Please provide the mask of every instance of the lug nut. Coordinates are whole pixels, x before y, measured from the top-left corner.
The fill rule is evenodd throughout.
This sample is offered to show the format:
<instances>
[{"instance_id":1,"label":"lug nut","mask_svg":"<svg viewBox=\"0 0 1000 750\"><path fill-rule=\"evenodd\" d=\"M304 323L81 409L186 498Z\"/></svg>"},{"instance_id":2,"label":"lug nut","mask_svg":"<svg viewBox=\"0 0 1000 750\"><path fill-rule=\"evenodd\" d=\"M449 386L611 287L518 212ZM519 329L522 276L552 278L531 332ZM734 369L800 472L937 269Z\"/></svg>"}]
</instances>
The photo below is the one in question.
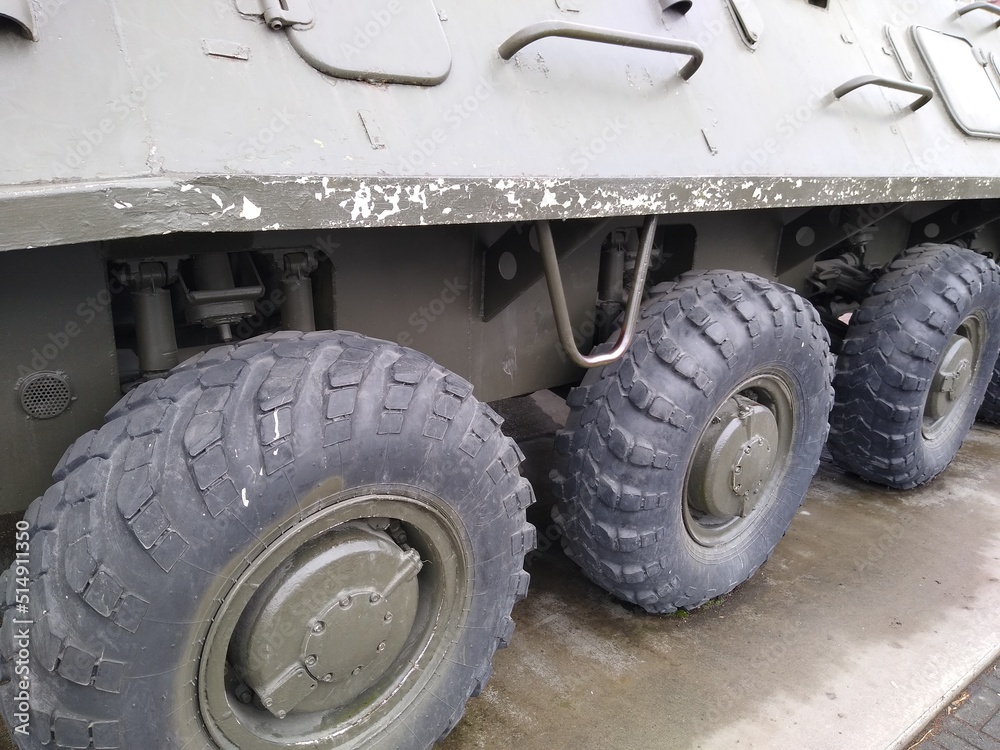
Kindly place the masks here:
<instances>
[{"instance_id":1,"label":"lug nut","mask_svg":"<svg viewBox=\"0 0 1000 750\"><path fill-rule=\"evenodd\" d=\"M352 671L352 676L357 676L362 671L362 667L358 666L360 667L358 667Z\"/></svg>"},{"instance_id":2,"label":"lug nut","mask_svg":"<svg viewBox=\"0 0 1000 750\"><path fill-rule=\"evenodd\" d=\"M263 700L263 704L265 707L269 707L273 704L273 700L271 698L267 698Z\"/></svg>"},{"instance_id":3,"label":"lug nut","mask_svg":"<svg viewBox=\"0 0 1000 750\"><path fill-rule=\"evenodd\" d=\"M340 600L339 605L340 607L345 609L350 607L352 603L351 597L345 597Z\"/></svg>"},{"instance_id":4,"label":"lug nut","mask_svg":"<svg viewBox=\"0 0 1000 750\"><path fill-rule=\"evenodd\" d=\"M391 612L386 614L384 617L384 622L387 623L391 623L393 618L393 616Z\"/></svg>"},{"instance_id":5,"label":"lug nut","mask_svg":"<svg viewBox=\"0 0 1000 750\"><path fill-rule=\"evenodd\" d=\"M277 713L277 717L280 719L284 719L286 716L286 712L283 710L279 710Z\"/></svg>"},{"instance_id":6,"label":"lug nut","mask_svg":"<svg viewBox=\"0 0 1000 750\"><path fill-rule=\"evenodd\" d=\"M376 593L372 593L370 597L370 601L372 604L376 604L381 601L382 598L380 594Z\"/></svg>"},{"instance_id":7,"label":"lug nut","mask_svg":"<svg viewBox=\"0 0 1000 750\"><path fill-rule=\"evenodd\" d=\"M332 682L333 678L333 674L332 673L328 673L322 677L322 681L327 683Z\"/></svg>"},{"instance_id":8,"label":"lug nut","mask_svg":"<svg viewBox=\"0 0 1000 750\"><path fill-rule=\"evenodd\" d=\"M383 642L377 646L377 651L379 652L383 652L386 648L386 644L387 643Z\"/></svg>"},{"instance_id":9,"label":"lug nut","mask_svg":"<svg viewBox=\"0 0 1000 750\"><path fill-rule=\"evenodd\" d=\"M312 632L315 634L321 634L325 631L325 627L326 627L324 622L320 621L315 624L312 628Z\"/></svg>"},{"instance_id":10,"label":"lug nut","mask_svg":"<svg viewBox=\"0 0 1000 750\"><path fill-rule=\"evenodd\" d=\"M318 660L315 655L310 655L306 657L305 663L308 667L312 667L316 664Z\"/></svg>"}]
</instances>

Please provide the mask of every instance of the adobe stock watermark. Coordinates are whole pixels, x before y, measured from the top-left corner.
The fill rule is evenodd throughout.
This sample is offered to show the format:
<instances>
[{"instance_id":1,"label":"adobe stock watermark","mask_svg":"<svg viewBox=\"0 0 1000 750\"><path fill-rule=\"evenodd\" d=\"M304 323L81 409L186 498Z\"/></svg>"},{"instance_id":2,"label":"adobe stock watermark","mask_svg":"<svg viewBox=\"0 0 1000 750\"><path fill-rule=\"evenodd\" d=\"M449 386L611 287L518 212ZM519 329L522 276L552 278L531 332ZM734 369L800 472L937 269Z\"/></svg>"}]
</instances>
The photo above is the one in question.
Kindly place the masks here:
<instances>
[{"instance_id":1,"label":"adobe stock watermark","mask_svg":"<svg viewBox=\"0 0 1000 750\"><path fill-rule=\"evenodd\" d=\"M351 43L342 42L340 51L348 60L357 57L365 50L379 37L384 33L403 10L404 6L401 0L389 0L385 7L372 11L368 21L358 26L351 38Z\"/></svg>"},{"instance_id":2,"label":"adobe stock watermark","mask_svg":"<svg viewBox=\"0 0 1000 750\"><path fill-rule=\"evenodd\" d=\"M91 126L84 128L77 136L76 141L68 146L61 162L54 163L52 167L55 177L68 178L72 176L72 171L80 168L116 131L125 122L148 97L150 93L160 86L168 76L158 65L147 68L138 86L129 92L114 99L108 104L109 116L103 118Z\"/></svg>"},{"instance_id":3,"label":"adobe stock watermark","mask_svg":"<svg viewBox=\"0 0 1000 750\"><path fill-rule=\"evenodd\" d=\"M572 165L582 172L587 170L592 163L609 150L610 146L617 142L622 135L628 128L627 124L622 121L620 115L613 118L605 118L605 126L599 135L588 143L574 150L570 156L570 161Z\"/></svg>"},{"instance_id":4,"label":"adobe stock watermark","mask_svg":"<svg viewBox=\"0 0 1000 750\"><path fill-rule=\"evenodd\" d=\"M294 117L284 108L272 110L272 116L269 122L258 130L258 132L240 141L237 147L238 154L244 159L253 160L263 153L267 152L269 147L274 142L277 135L286 130L293 123Z\"/></svg>"},{"instance_id":5,"label":"adobe stock watermark","mask_svg":"<svg viewBox=\"0 0 1000 750\"><path fill-rule=\"evenodd\" d=\"M13 569L15 581L15 596L14 603L16 610L11 636L14 650L14 692L13 733L21 735L29 735L30 719L31 675L30 671L31 639L30 596L29 581L30 539L28 522L21 520L16 523L15 546L15 559Z\"/></svg>"},{"instance_id":6,"label":"adobe stock watermark","mask_svg":"<svg viewBox=\"0 0 1000 750\"><path fill-rule=\"evenodd\" d=\"M770 158L779 152L783 144L791 140L800 129L805 126L826 103L829 91L813 86L809 96L804 103L775 122L773 128L775 135L766 137L759 145L749 150L747 159L740 164L740 172L744 175L756 174L766 165Z\"/></svg>"},{"instance_id":7,"label":"adobe stock watermark","mask_svg":"<svg viewBox=\"0 0 1000 750\"><path fill-rule=\"evenodd\" d=\"M449 136L462 128L464 124L478 112L484 103L494 95L495 91L493 84L483 77L479 79L478 85L470 94L441 113L442 125L433 129L427 136L414 141L415 148L400 161L399 168L403 174L412 174L429 160L449 138Z\"/></svg>"},{"instance_id":8,"label":"adobe stock watermark","mask_svg":"<svg viewBox=\"0 0 1000 750\"><path fill-rule=\"evenodd\" d=\"M462 281L458 276L452 279L445 279L440 294L424 306L421 306L410 315L407 321L410 326L417 335L422 334L428 330L432 324L444 315L447 309L465 296L469 289L469 284ZM397 343L403 346L411 346L413 342L413 334L408 331L402 331L397 337Z\"/></svg>"}]
</instances>

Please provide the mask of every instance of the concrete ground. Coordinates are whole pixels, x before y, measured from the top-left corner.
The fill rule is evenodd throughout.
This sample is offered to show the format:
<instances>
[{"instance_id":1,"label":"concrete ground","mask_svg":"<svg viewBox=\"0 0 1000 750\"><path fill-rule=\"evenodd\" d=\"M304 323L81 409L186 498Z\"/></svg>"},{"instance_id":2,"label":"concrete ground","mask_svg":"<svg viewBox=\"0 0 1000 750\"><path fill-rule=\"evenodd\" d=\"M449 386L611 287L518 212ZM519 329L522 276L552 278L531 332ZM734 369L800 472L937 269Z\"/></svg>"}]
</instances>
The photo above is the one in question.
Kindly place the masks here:
<instances>
[{"instance_id":1,"label":"concrete ground","mask_svg":"<svg viewBox=\"0 0 1000 750\"><path fill-rule=\"evenodd\" d=\"M530 561L532 593L513 613L518 627L512 647L498 654L493 679L440 750L517 748L521 750L653 750L758 748L882 750L907 748L923 737L927 750L991 746L946 744L924 728L951 701L960 701L965 687L1000 654L1000 429L975 426L953 467L927 487L907 492L884 491L847 476L825 461L799 514L773 557L751 581L717 603L685 616L650 616L618 602L589 582L561 552L547 514L552 502L544 480L552 464L552 432L565 413L565 405L549 393L498 405L529 458L524 468L540 498L531 512L542 546ZM9 549L0 528L0 550Z\"/></svg>"},{"instance_id":2,"label":"concrete ground","mask_svg":"<svg viewBox=\"0 0 1000 750\"><path fill-rule=\"evenodd\" d=\"M517 629L512 647L497 655L493 680L452 735L439 746L443 750L516 747L520 750L591 750L779 748L821 750L908 748L923 732L923 727L1000 653L1000 430L976 425L951 468L928 486L908 492L888 491L863 483L825 461L793 526L758 575L717 604L684 616L650 616L621 604L589 582L553 544L531 562L532 590L514 612ZM523 443L530 458L525 469L540 494L534 516L542 540L548 538L546 475L552 462L550 433L565 408L556 398L542 396L502 405L510 429Z\"/></svg>"}]
</instances>

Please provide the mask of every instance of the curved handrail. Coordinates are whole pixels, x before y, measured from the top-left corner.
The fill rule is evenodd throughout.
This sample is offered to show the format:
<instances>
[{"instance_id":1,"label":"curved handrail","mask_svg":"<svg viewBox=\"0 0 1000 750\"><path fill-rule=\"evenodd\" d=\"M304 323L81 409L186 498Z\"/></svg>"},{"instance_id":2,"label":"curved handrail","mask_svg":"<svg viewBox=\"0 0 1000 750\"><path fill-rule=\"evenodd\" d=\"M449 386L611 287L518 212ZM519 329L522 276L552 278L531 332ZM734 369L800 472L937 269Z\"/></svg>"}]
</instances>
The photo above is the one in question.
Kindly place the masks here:
<instances>
[{"instance_id":1,"label":"curved handrail","mask_svg":"<svg viewBox=\"0 0 1000 750\"><path fill-rule=\"evenodd\" d=\"M704 50L698 45L692 42L631 33L568 22L548 21L528 26L518 31L500 45L498 51L502 59L509 60L518 52L527 46L543 38L556 37L586 41L625 47L631 47L691 56L691 60L680 70L679 75L685 80L689 80L699 68L704 60Z\"/></svg>"},{"instance_id":2,"label":"curved handrail","mask_svg":"<svg viewBox=\"0 0 1000 750\"><path fill-rule=\"evenodd\" d=\"M933 99L934 90L929 87L909 82L872 75L864 75L850 80L833 90L833 96L838 100L847 94L859 88L870 85L901 91L918 95L920 97L908 108L912 111L916 111Z\"/></svg>"},{"instance_id":3,"label":"curved handrail","mask_svg":"<svg viewBox=\"0 0 1000 750\"><path fill-rule=\"evenodd\" d=\"M998 6L988 2L973 2L957 10L957 14L959 17L976 10L982 10L998 16L1000 16L1000 6ZM1000 26L1000 21L998 21L996 26Z\"/></svg>"},{"instance_id":4,"label":"curved handrail","mask_svg":"<svg viewBox=\"0 0 1000 750\"><path fill-rule=\"evenodd\" d=\"M636 264L632 287L627 304L623 323L615 346L609 351L594 355L583 355L577 347L569 314L550 222L543 220L537 222L537 234L551 303L560 340L567 355L576 365L585 368L592 368L612 363L621 358L632 343L638 322L645 283L648 272L658 220L657 216L653 215L646 218L640 240L640 249Z\"/></svg>"}]
</instances>

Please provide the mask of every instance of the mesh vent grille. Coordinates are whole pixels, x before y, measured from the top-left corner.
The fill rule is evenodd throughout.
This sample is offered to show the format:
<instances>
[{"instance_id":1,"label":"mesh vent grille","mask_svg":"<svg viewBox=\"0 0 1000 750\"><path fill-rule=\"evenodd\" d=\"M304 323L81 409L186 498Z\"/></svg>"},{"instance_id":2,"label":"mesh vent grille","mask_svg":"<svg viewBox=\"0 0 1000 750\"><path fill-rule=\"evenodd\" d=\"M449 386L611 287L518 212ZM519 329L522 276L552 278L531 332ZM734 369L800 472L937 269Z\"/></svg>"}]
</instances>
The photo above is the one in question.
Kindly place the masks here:
<instances>
[{"instance_id":1,"label":"mesh vent grille","mask_svg":"<svg viewBox=\"0 0 1000 750\"><path fill-rule=\"evenodd\" d=\"M18 390L21 407L28 415L37 419L50 419L58 416L66 411L72 400L72 393L67 379L59 373L46 371L34 373L23 380L18 386Z\"/></svg>"}]
</instances>

